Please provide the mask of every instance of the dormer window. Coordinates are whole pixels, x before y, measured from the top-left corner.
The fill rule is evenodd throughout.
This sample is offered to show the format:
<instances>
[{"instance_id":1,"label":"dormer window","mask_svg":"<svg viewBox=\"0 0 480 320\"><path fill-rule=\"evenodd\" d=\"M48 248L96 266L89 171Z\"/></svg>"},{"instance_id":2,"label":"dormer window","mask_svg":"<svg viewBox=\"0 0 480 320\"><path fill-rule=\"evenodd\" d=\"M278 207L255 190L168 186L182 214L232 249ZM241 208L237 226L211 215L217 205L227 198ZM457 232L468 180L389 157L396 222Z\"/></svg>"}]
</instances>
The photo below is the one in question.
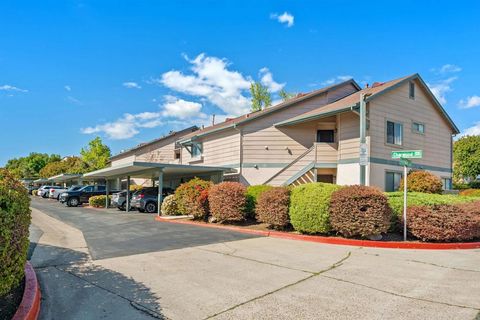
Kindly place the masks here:
<instances>
[{"instance_id":1,"label":"dormer window","mask_svg":"<svg viewBox=\"0 0 480 320\"><path fill-rule=\"evenodd\" d=\"M412 81L410 81L409 84L409 98L411 99L415 99L415 83Z\"/></svg>"}]
</instances>

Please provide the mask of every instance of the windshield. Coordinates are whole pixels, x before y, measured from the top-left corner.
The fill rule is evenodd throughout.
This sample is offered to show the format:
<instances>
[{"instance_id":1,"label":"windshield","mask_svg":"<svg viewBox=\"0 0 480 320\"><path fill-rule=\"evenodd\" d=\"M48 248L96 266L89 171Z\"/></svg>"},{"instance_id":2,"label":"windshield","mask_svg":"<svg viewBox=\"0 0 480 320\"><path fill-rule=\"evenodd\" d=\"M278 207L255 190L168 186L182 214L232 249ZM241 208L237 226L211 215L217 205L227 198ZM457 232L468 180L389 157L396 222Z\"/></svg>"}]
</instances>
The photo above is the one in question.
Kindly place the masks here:
<instances>
[{"instance_id":1,"label":"windshield","mask_svg":"<svg viewBox=\"0 0 480 320\"><path fill-rule=\"evenodd\" d=\"M69 187L67 191L76 191L81 189L82 188L84 187L82 186L78 186L77 185Z\"/></svg>"}]
</instances>

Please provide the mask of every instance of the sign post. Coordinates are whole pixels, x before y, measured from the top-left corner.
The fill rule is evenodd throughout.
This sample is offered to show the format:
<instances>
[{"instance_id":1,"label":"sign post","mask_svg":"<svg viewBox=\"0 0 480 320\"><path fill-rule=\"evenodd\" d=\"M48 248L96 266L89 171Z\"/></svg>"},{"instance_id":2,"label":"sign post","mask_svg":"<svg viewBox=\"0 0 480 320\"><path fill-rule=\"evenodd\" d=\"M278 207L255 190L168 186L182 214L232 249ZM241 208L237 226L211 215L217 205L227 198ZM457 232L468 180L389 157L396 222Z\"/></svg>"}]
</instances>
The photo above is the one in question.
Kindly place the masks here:
<instances>
[{"instance_id":1,"label":"sign post","mask_svg":"<svg viewBox=\"0 0 480 320\"><path fill-rule=\"evenodd\" d=\"M404 225L403 232L403 236L405 242L407 239L407 177L408 171L407 173L407 168L412 166L412 161L408 159L419 159L423 157L423 150L411 150L409 151L392 151L391 155L392 159L400 159L400 163L404 168L404 194L403 217Z\"/></svg>"}]
</instances>

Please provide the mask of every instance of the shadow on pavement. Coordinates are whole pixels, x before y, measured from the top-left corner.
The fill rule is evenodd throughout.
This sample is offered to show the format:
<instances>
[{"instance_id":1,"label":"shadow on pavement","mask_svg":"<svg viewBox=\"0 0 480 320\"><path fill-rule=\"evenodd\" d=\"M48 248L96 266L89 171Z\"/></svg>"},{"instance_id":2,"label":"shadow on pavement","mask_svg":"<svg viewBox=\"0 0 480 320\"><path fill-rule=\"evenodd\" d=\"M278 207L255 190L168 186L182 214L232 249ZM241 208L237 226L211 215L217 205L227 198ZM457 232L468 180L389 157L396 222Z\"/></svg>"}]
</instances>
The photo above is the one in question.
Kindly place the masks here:
<instances>
[{"instance_id":1,"label":"shadow on pavement","mask_svg":"<svg viewBox=\"0 0 480 320\"><path fill-rule=\"evenodd\" d=\"M148 319L156 318L163 319L161 308L158 302L159 298L147 287L143 284L112 270L106 269L91 262L87 254L82 252L53 246L31 243L34 251L31 257L31 261L35 269L40 283L42 294L42 306L40 319Z\"/></svg>"}]
</instances>

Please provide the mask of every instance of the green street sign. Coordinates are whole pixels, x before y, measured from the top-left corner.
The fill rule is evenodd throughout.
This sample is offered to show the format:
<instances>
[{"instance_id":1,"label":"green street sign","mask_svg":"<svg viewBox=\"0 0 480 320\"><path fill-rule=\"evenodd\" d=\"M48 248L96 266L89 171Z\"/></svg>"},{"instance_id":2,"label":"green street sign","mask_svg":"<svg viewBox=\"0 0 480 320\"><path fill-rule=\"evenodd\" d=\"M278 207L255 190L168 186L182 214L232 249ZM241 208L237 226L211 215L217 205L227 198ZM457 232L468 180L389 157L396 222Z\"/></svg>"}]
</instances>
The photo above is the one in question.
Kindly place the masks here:
<instances>
[{"instance_id":1,"label":"green street sign","mask_svg":"<svg viewBox=\"0 0 480 320\"><path fill-rule=\"evenodd\" d=\"M394 159L419 159L423 157L423 151L421 150L407 150L405 151L392 151L391 154L391 158Z\"/></svg>"},{"instance_id":2,"label":"green street sign","mask_svg":"<svg viewBox=\"0 0 480 320\"><path fill-rule=\"evenodd\" d=\"M412 166L412 161L408 159L402 158L401 157L400 162L399 160L401 166L410 167Z\"/></svg>"}]
</instances>

